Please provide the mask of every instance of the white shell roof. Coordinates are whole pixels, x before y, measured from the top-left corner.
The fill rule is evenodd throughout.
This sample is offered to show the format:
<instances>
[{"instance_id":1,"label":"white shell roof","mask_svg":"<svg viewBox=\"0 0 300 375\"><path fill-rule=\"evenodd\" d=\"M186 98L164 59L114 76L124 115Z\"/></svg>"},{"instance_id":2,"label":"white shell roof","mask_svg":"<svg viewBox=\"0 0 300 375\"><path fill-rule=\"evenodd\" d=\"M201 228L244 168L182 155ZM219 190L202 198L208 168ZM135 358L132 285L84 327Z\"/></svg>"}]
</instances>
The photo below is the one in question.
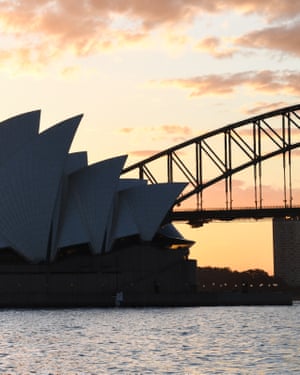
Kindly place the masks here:
<instances>
[{"instance_id":1,"label":"white shell roof","mask_svg":"<svg viewBox=\"0 0 300 375\"><path fill-rule=\"evenodd\" d=\"M39 262L48 259L54 260L58 248L85 243L89 244L93 253L99 254L103 251L109 251L115 239L137 234L145 241L151 241L159 229L165 216L179 194L184 188L186 184L178 183L148 185L146 180L119 178L127 156L120 156L89 165L86 152L68 153L72 141L82 116L76 116L60 123L39 134L40 111L32 111L9 119L0 123L0 248L12 247L20 254L32 262ZM179 235L172 225L161 230L164 234Z\"/></svg>"},{"instance_id":2,"label":"white shell roof","mask_svg":"<svg viewBox=\"0 0 300 375\"><path fill-rule=\"evenodd\" d=\"M160 228L159 233L160 233L167 237L172 238L176 238L183 239L183 237L182 235L172 223L169 223Z\"/></svg>"},{"instance_id":3,"label":"white shell roof","mask_svg":"<svg viewBox=\"0 0 300 375\"><path fill-rule=\"evenodd\" d=\"M38 135L39 126L40 118L40 111L34 111L26 113L8 119L0 123L0 165L1 165L11 158L13 154L14 154L33 137Z\"/></svg>"},{"instance_id":4,"label":"white shell roof","mask_svg":"<svg viewBox=\"0 0 300 375\"><path fill-rule=\"evenodd\" d=\"M70 153L66 161L65 170L64 174L71 174L77 171L82 168L86 167L88 165L88 161L87 152L83 151L82 152L78 152Z\"/></svg>"},{"instance_id":5,"label":"white shell roof","mask_svg":"<svg viewBox=\"0 0 300 375\"><path fill-rule=\"evenodd\" d=\"M130 208L127 202L122 193L124 191L131 188L141 186L146 186L147 182L146 180L130 179L120 179L118 183L117 191L114 199L113 206L111 210L111 216L108 225L107 237L106 246L106 251L110 250L113 243L116 239L132 235L138 234L139 232L138 228L135 222L131 213Z\"/></svg>"},{"instance_id":6,"label":"white shell roof","mask_svg":"<svg viewBox=\"0 0 300 375\"><path fill-rule=\"evenodd\" d=\"M60 229L59 237L57 247L60 248L79 244L88 243L90 242L90 238L85 226L81 218L78 206L77 206L75 194L73 189L69 189L68 200L67 198L66 206L64 211L62 223ZM55 254L51 257L54 258Z\"/></svg>"},{"instance_id":7,"label":"white shell roof","mask_svg":"<svg viewBox=\"0 0 300 375\"><path fill-rule=\"evenodd\" d=\"M76 116L61 123L45 131L38 136L34 137L0 167L0 231L9 241L16 250L33 262L38 262L46 258L53 211L66 157L73 138L82 116Z\"/></svg>"},{"instance_id":8,"label":"white shell roof","mask_svg":"<svg viewBox=\"0 0 300 375\"><path fill-rule=\"evenodd\" d=\"M86 230L89 234L92 251L97 254L101 253L103 245L107 224L110 214L112 208L114 195L117 189L119 177L127 157L125 156L120 156L91 165L71 175L70 180L76 196L76 200L82 220L85 226Z\"/></svg>"},{"instance_id":9,"label":"white shell roof","mask_svg":"<svg viewBox=\"0 0 300 375\"><path fill-rule=\"evenodd\" d=\"M122 178L124 179L119 179L118 186L117 190L120 191L143 185L147 185L147 181L145 180L133 179L126 179Z\"/></svg>"},{"instance_id":10,"label":"white shell roof","mask_svg":"<svg viewBox=\"0 0 300 375\"><path fill-rule=\"evenodd\" d=\"M63 176L61 180L61 185L60 185L53 215L53 226L51 244L50 257L51 261L55 258L58 248L86 242L86 238L81 242L76 242L80 239L78 236L81 232L81 228L78 228L78 224L73 223L75 226L73 238L72 240L70 234L69 235L70 227L69 219L65 218L70 216L69 209L70 211L70 203L68 198L69 180L69 175L87 166L87 152L75 152L68 155L65 163Z\"/></svg>"},{"instance_id":11,"label":"white shell roof","mask_svg":"<svg viewBox=\"0 0 300 375\"><path fill-rule=\"evenodd\" d=\"M123 192L122 193L129 206L132 217L138 228L141 239L147 241L151 241L168 211L170 209L176 198L184 188L187 185L183 183L163 183L161 184L157 184L134 187Z\"/></svg>"}]
</instances>

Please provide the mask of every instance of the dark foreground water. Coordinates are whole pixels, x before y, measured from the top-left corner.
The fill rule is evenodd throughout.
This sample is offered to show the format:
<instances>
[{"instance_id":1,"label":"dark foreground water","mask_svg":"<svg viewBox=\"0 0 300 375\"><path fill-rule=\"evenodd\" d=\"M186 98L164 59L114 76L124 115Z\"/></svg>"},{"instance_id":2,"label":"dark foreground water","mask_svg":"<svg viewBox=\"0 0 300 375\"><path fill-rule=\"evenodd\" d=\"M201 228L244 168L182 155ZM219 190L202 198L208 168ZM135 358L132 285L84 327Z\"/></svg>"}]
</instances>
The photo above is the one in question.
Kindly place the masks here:
<instances>
[{"instance_id":1,"label":"dark foreground water","mask_svg":"<svg viewBox=\"0 0 300 375\"><path fill-rule=\"evenodd\" d=\"M163 374L300 374L300 304L296 302L293 306L279 307L216 307L148 309L117 309L25 310L0 310L0 374Z\"/></svg>"}]
</instances>

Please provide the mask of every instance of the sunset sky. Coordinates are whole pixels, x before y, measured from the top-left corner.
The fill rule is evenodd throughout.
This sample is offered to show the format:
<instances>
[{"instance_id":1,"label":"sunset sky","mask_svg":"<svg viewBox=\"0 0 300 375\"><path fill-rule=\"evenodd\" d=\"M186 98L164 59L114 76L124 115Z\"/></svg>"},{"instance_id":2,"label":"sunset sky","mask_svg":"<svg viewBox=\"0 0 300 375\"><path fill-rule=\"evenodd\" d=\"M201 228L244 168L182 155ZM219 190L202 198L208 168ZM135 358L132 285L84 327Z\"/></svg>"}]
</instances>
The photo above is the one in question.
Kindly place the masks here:
<instances>
[{"instance_id":1,"label":"sunset sky","mask_svg":"<svg viewBox=\"0 0 300 375\"><path fill-rule=\"evenodd\" d=\"M74 115L83 113L84 117L73 145L73 150L88 150L90 163L120 154L128 154L128 165L175 144L239 120L274 109L299 103L300 85L299 61L300 51L300 0L213 0L78 0L0 0L0 46L1 120L20 113L37 109L42 109L41 130ZM228 266L234 269L262 268L273 273L271 221L257 222L211 223L199 229L192 229L180 223L179 228L188 238L197 241L191 256L198 258L198 265ZM276 190L276 179L269 184Z\"/></svg>"}]
</instances>

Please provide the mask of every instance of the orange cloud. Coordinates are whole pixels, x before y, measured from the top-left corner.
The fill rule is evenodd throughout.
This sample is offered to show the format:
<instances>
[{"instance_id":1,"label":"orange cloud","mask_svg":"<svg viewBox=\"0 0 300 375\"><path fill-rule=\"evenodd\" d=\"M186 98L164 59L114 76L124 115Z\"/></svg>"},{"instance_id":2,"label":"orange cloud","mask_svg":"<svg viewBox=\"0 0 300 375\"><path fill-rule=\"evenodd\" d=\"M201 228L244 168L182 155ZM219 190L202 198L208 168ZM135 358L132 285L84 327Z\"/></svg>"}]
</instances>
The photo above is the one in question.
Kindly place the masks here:
<instances>
[{"instance_id":1,"label":"orange cloud","mask_svg":"<svg viewBox=\"0 0 300 375\"><path fill-rule=\"evenodd\" d=\"M121 133L128 134L133 132L134 130L134 128L126 127L119 129L120 134Z\"/></svg>"},{"instance_id":2,"label":"orange cloud","mask_svg":"<svg viewBox=\"0 0 300 375\"><path fill-rule=\"evenodd\" d=\"M276 51L282 53L296 56L300 56L300 48L298 36L300 32L300 21L295 22L274 27L270 27L257 31L253 31L236 38L218 38L213 36L205 38L198 42L195 48L219 59L224 58L229 58L233 57L237 53L245 54L250 52L244 49L256 50L260 49Z\"/></svg>"},{"instance_id":3,"label":"orange cloud","mask_svg":"<svg viewBox=\"0 0 300 375\"><path fill-rule=\"evenodd\" d=\"M159 128L164 132L162 133L170 134L174 134L178 135L179 134L186 135L190 135L191 133L191 128L187 126L175 125L163 125Z\"/></svg>"},{"instance_id":4,"label":"orange cloud","mask_svg":"<svg viewBox=\"0 0 300 375\"><path fill-rule=\"evenodd\" d=\"M196 48L200 50L208 53L213 56L217 58L231 58L235 54L237 50L233 48L224 48L222 44L220 39L215 37L209 37L202 39L196 46Z\"/></svg>"},{"instance_id":5,"label":"orange cloud","mask_svg":"<svg viewBox=\"0 0 300 375\"><path fill-rule=\"evenodd\" d=\"M300 73L295 71L274 72L269 70L256 72L252 71L229 74L231 73L221 75L211 74L188 78L169 79L159 82L163 85L170 86L175 86L186 89L191 91L191 96L222 95L232 94L236 88L243 86L248 87L256 91L272 94L283 93L294 95L300 95Z\"/></svg>"},{"instance_id":6,"label":"orange cloud","mask_svg":"<svg viewBox=\"0 0 300 375\"><path fill-rule=\"evenodd\" d=\"M268 20L281 19L292 19L297 17L299 13L300 5L299 0L289 1L271 0L267 1L255 0L246 0L242 1L238 0L230 0L226 2L226 8L228 9L232 8L240 11L247 14L256 14L265 16Z\"/></svg>"},{"instance_id":7,"label":"orange cloud","mask_svg":"<svg viewBox=\"0 0 300 375\"><path fill-rule=\"evenodd\" d=\"M244 112L245 113L249 115L254 116L259 114L264 113L275 110L281 108L291 105L290 103L284 102L267 103L265 102L258 102L255 107L245 109Z\"/></svg>"},{"instance_id":8,"label":"orange cloud","mask_svg":"<svg viewBox=\"0 0 300 375\"><path fill-rule=\"evenodd\" d=\"M93 1L87 2L73 2L66 0L56 1L56 2L44 0L37 2L29 0L25 2L13 3L9 1L2 2L0 6L0 30L2 34L13 38L9 48L0 50L0 57L2 61L14 62L21 67L28 63L36 65L46 65L64 53L68 52L78 56L85 56L115 47L138 43L144 39L146 35L142 30L129 29L125 26L121 29L114 29L113 24L112 9L106 6L101 7L100 1L98 12L93 12Z\"/></svg>"},{"instance_id":9,"label":"orange cloud","mask_svg":"<svg viewBox=\"0 0 300 375\"><path fill-rule=\"evenodd\" d=\"M240 37L235 39L234 43L237 45L248 48L265 49L275 50L283 52L298 56L300 55L300 44L299 42L300 24L299 20L297 23L280 26L276 27L272 27L265 29L251 32Z\"/></svg>"},{"instance_id":10,"label":"orange cloud","mask_svg":"<svg viewBox=\"0 0 300 375\"><path fill-rule=\"evenodd\" d=\"M153 31L163 28L178 30L179 25L189 26L196 17L208 12L217 13L236 10L245 14L254 13L269 19L294 18L299 14L300 8L299 0L289 1L271 0L267 1L255 0L229 0L225 2L221 0L204 0L200 1L190 0L151 0L128 0L118 1L96 0L77 1L65 0L31 0L21 1L1 0L0 5L0 30L2 37L14 38L14 42L10 44L9 50L13 52L23 49L23 53L17 53L21 65L28 62L25 55L29 56L29 63L47 64L64 53L69 52L79 56L83 56L116 47L139 43L149 37ZM215 48L212 52L218 57L224 57L232 54L235 50L221 51ZM284 48L284 35L278 42L285 51L292 48L299 48L290 41ZM248 35L247 41L240 40L239 43L246 43L249 39L259 45L260 34ZM268 49L277 44L265 40ZM202 48L208 48L206 39L202 44ZM180 44L185 42L184 36L180 36ZM1 49L0 58L5 53L5 49ZM269 33L275 33L277 29L272 29ZM8 60L15 61L11 55ZM6 61L6 55L2 61Z\"/></svg>"},{"instance_id":11,"label":"orange cloud","mask_svg":"<svg viewBox=\"0 0 300 375\"><path fill-rule=\"evenodd\" d=\"M117 131L122 134L127 134L125 135L131 134L135 136L143 136L143 138L146 133L151 141L163 141L167 139L172 141L177 143L183 140L192 135L192 129L188 126L173 124L166 124L161 126L143 127L133 128L127 127L121 128Z\"/></svg>"},{"instance_id":12,"label":"orange cloud","mask_svg":"<svg viewBox=\"0 0 300 375\"><path fill-rule=\"evenodd\" d=\"M160 152L160 150L134 150L136 151L131 151L130 150L129 155L135 157L146 158L156 154Z\"/></svg>"}]
</instances>

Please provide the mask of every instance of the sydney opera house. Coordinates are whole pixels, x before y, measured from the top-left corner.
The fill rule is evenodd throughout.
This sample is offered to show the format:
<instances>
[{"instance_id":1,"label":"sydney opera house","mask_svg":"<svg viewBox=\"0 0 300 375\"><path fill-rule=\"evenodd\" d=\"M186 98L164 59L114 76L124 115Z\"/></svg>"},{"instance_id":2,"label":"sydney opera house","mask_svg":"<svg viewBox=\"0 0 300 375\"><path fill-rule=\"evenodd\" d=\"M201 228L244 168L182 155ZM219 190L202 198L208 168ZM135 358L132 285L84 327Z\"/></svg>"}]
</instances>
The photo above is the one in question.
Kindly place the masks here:
<instances>
[{"instance_id":1,"label":"sydney opera house","mask_svg":"<svg viewBox=\"0 0 300 375\"><path fill-rule=\"evenodd\" d=\"M163 297L171 300L175 296L192 292L195 285L196 262L188 259L189 248L193 242L184 239L172 224L163 220L185 185L180 183L150 185L144 180L122 178L121 173L127 156L120 156L89 165L86 152L70 152L70 147L82 116L72 117L44 131L39 131L40 111L32 111L0 122L0 306L78 305L109 306L119 303L130 305L154 304Z\"/></svg>"}]
</instances>

